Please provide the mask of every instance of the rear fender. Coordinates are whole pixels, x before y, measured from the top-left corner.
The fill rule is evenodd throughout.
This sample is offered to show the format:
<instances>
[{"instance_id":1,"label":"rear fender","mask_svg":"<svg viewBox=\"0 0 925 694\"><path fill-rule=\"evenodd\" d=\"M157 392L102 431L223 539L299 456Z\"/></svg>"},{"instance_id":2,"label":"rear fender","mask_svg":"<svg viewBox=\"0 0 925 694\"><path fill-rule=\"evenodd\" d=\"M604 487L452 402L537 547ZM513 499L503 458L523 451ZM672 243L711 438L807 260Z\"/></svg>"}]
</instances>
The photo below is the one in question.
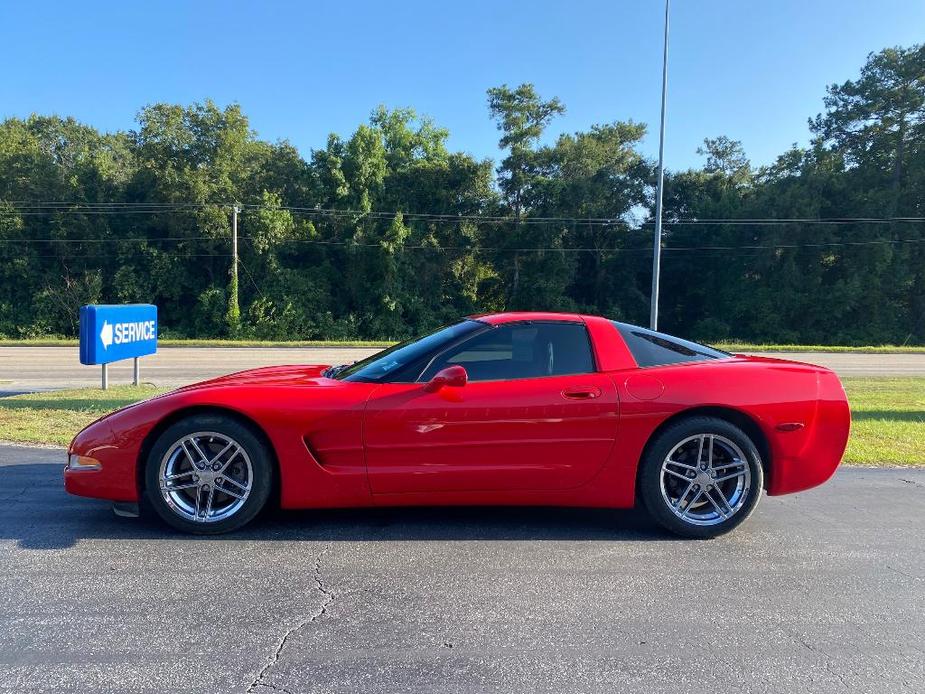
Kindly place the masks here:
<instances>
[{"instance_id":1,"label":"rear fender","mask_svg":"<svg viewBox=\"0 0 925 694\"><path fill-rule=\"evenodd\" d=\"M850 433L850 409L844 390L838 378L833 372L821 369L816 373L817 397L813 413L800 432L801 436L791 438L789 433L776 430L774 440L778 451L772 468L768 488L769 495L778 495L802 491L822 484L832 476L842 460Z\"/></svg>"}]
</instances>

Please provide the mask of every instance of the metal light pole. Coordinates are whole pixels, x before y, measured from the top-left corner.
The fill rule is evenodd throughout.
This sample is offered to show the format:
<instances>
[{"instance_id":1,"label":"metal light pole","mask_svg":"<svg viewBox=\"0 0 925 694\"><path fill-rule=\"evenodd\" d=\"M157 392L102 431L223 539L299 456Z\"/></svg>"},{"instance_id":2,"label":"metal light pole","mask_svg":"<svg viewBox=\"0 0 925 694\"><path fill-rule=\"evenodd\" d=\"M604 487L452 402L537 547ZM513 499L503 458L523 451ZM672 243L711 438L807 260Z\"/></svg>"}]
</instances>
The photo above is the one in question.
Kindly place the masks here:
<instances>
[{"instance_id":1,"label":"metal light pole","mask_svg":"<svg viewBox=\"0 0 925 694\"><path fill-rule=\"evenodd\" d=\"M666 0L665 5L663 65L660 126L657 183L654 243L653 254L653 265L652 286L650 304L650 326L651 330L657 330L659 293L661 247L664 170L664 148L668 63L669 29L669 16L670 0Z\"/></svg>"}]
</instances>

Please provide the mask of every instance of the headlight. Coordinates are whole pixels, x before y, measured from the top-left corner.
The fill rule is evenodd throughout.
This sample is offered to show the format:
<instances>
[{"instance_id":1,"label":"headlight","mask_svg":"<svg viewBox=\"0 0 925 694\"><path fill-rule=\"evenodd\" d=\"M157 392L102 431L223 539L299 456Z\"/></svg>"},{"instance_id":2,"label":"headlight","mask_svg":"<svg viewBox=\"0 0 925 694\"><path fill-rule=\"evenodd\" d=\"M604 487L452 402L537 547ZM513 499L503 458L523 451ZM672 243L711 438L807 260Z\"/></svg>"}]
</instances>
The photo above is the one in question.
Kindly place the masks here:
<instances>
[{"instance_id":1,"label":"headlight","mask_svg":"<svg viewBox=\"0 0 925 694\"><path fill-rule=\"evenodd\" d=\"M82 456L74 454L70 454L68 457L68 468L72 470L96 470L101 468L101 463L96 459L86 456Z\"/></svg>"}]
</instances>

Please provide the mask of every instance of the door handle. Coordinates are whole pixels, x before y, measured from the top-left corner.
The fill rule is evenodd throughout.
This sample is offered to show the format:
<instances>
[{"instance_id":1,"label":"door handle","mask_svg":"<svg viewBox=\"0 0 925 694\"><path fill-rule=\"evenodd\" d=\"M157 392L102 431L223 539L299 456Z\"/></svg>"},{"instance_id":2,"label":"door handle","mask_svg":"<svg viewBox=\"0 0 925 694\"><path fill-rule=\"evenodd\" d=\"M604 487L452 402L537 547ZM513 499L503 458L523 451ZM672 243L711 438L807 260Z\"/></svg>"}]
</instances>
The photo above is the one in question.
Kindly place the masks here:
<instances>
[{"instance_id":1,"label":"door handle","mask_svg":"<svg viewBox=\"0 0 925 694\"><path fill-rule=\"evenodd\" d=\"M598 397L602 394L600 388L589 386L585 387L575 387L567 388L562 391L562 396L567 399L582 400L593 399Z\"/></svg>"}]
</instances>

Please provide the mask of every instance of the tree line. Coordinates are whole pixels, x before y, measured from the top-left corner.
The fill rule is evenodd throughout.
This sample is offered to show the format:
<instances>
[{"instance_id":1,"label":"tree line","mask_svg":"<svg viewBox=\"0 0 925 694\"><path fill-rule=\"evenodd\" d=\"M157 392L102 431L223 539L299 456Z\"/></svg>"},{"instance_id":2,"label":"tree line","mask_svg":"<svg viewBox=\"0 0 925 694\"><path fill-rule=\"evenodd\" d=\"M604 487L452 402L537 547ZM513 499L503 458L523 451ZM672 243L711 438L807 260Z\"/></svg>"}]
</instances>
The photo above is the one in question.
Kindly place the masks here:
<instances>
[{"instance_id":1,"label":"tree line","mask_svg":"<svg viewBox=\"0 0 925 694\"><path fill-rule=\"evenodd\" d=\"M647 126L629 120L598 124L543 145L543 135L566 106L525 84L488 89L487 114L499 127L499 162L448 149L448 131L410 109L378 109L346 139L334 134L305 158L287 141L268 142L256 136L239 106L153 104L139 111L136 130L105 133L71 118L35 115L0 123L0 336L76 335L78 306L88 303L152 302L159 306L162 336L287 339L403 338L471 313L518 309L583 311L646 325L649 307L655 166L638 150ZM752 166L739 142L722 136L704 140L701 168L666 173L660 329L698 339L820 343L925 343L925 90L925 46L871 53L857 78L827 88L823 112L809 120L811 143L785 151L770 166ZM231 276L231 207L240 207L238 283Z\"/></svg>"}]
</instances>

